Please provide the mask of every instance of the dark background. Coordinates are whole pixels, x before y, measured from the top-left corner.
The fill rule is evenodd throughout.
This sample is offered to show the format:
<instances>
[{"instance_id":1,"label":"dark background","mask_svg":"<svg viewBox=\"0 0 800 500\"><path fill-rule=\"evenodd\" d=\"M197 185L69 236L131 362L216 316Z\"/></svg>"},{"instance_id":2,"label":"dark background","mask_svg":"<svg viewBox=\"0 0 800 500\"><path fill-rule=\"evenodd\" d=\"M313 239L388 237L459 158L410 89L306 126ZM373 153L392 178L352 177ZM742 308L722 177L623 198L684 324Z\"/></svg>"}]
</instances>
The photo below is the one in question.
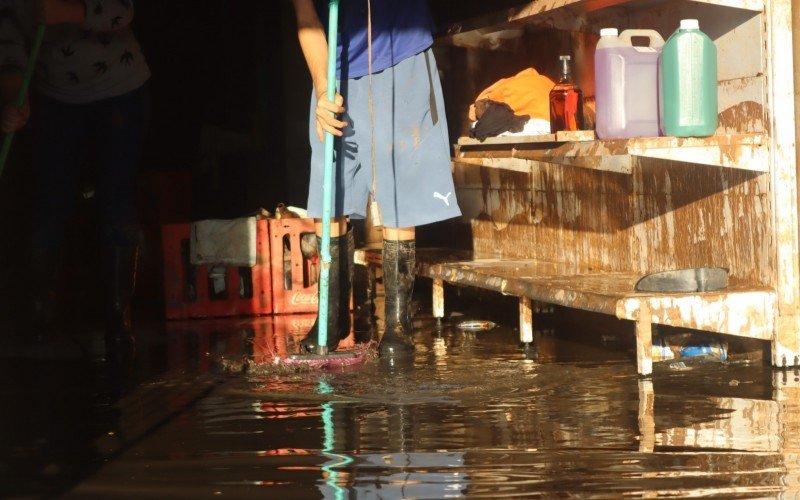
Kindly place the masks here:
<instances>
[{"instance_id":1,"label":"dark background","mask_svg":"<svg viewBox=\"0 0 800 500\"><path fill-rule=\"evenodd\" d=\"M307 194L309 150L307 128L310 81L297 41L293 9L289 0L141 0L136 3L135 29L151 68L152 113L138 189L139 213L143 238L136 296L139 313L151 317L161 316L160 237L162 224L200 219L234 217L252 213L262 207L272 211L279 202L304 207ZM23 309L27 281L26 256L33 187L36 181L30 168L32 151L29 129L19 133L0 188L0 312L5 318ZM68 236L61 290L69 311L79 317L93 318L97 311L97 269L99 245L96 235L92 201L76 193L78 208ZM431 0L431 8L440 33L448 24L522 2L515 0ZM92 166L88 163L83 183L87 190L92 186ZM420 236L449 234L441 231L422 231ZM444 243L431 236L427 237L432 243Z\"/></svg>"}]
</instances>

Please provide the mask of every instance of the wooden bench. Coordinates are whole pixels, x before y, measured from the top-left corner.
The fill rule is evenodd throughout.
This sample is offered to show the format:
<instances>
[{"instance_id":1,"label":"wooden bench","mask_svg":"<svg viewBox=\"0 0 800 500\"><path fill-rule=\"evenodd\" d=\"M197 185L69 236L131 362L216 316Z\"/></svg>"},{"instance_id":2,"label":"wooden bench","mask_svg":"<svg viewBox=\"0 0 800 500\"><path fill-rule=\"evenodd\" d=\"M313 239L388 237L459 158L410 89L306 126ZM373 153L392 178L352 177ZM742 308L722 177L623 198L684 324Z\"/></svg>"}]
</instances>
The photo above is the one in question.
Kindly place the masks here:
<instances>
[{"instance_id":1,"label":"wooden bench","mask_svg":"<svg viewBox=\"0 0 800 500\"><path fill-rule=\"evenodd\" d=\"M581 270L559 263L547 263L528 260L486 259L472 257L469 253L443 249L418 249L416 274L433 280L433 316L440 319L445 317L444 283L490 290L519 298L519 324L520 340L524 345L533 342L533 314L532 303L539 302L607 314L636 322L637 365L639 374L645 376L652 373L652 324L687 328L771 341L773 335L776 300L774 290L735 282L725 291L700 293L674 294L636 293L633 288L640 277L635 274ZM374 289L375 269L382 264L380 249L357 250L356 263L368 267L372 291Z\"/></svg>"}]
</instances>

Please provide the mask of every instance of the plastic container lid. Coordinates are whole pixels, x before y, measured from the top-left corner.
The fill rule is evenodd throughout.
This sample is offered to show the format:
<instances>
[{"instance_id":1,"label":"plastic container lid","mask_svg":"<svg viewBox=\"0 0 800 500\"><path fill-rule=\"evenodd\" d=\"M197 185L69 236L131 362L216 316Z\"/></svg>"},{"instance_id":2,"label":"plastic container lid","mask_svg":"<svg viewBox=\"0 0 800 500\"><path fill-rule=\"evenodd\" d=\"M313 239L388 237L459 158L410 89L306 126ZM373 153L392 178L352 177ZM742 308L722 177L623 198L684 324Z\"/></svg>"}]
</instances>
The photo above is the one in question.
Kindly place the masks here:
<instances>
[{"instance_id":1,"label":"plastic container lid","mask_svg":"<svg viewBox=\"0 0 800 500\"><path fill-rule=\"evenodd\" d=\"M680 29L687 30L700 30L699 21L696 19L685 19L680 21Z\"/></svg>"},{"instance_id":2,"label":"plastic container lid","mask_svg":"<svg viewBox=\"0 0 800 500\"><path fill-rule=\"evenodd\" d=\"M617 28L604 28L600 30L600 36L603 37L610 36L617 37L619 36L619 32Z\"/></svg>"}]
</instances>

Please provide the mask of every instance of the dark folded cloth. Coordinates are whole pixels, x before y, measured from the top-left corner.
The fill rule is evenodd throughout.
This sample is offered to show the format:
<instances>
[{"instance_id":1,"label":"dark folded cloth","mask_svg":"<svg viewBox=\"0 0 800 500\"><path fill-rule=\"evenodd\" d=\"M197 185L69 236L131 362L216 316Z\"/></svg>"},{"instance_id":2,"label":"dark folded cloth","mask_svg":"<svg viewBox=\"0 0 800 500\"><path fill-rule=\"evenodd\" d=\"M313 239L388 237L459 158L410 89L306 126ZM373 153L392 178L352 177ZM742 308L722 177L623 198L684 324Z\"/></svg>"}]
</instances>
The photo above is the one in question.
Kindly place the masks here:
<instances>
[{"instance_id":1,"label":"dark folded cloth","mask_svg":"<svg viewBox=\"0 0 800 500\"><path fill-rule=\"evenodd\" d=\"M530 118L528 115L519 116L515 115L512 109L508 104L491 101L487 101L486 106L475 125L470 132L470 137L475 138L482 141L489 137L497 136L506 132L521 132Z\"/></svg>"}]
</instances>

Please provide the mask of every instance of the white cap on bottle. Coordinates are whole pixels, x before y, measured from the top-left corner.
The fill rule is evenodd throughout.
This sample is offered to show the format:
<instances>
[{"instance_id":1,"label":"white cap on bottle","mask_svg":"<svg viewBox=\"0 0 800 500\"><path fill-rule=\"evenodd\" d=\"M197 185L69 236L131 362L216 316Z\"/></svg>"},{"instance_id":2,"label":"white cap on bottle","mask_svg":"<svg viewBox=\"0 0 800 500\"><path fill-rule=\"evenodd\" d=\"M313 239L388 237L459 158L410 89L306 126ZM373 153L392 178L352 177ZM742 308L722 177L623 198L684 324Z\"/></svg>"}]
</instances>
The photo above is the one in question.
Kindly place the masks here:
<instances>
[{"instance_id":1,"label":"white cap on bottle","mask_svg":"<svg viewBox=\"0 0 800 500\"><path fill-rule=\"evenodd\" d=\"M680 21L680 29L689 30L698 30L700 29L699 25L699 21L696 19L685 19Z\"/></svg>"},{"instance_id":2,"label":"white cap on bottle","mask_svg":"<svg viewBox=\"0 0 800 500\"><path fill-rule=\"evenodd\" d=\"M619 36L619 32L617 28L604 28L600 30L600 36L603 37L610 36L617 37Z\"/></svg>"}]
</instances>

